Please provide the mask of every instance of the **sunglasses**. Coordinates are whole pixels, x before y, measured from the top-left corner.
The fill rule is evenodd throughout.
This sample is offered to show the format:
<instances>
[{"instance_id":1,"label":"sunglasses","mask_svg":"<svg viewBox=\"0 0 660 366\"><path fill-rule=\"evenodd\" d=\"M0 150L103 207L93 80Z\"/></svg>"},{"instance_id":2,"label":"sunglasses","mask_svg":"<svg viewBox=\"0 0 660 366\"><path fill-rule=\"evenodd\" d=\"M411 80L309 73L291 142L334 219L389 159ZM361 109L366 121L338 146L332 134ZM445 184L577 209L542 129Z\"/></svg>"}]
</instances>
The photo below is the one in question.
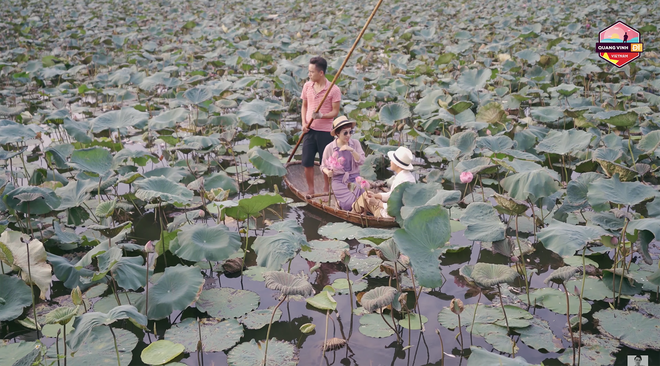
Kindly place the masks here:
<instances>
[{"instance_id":1,"label":"sunglasses","mask_svg":"<svg viewBox=\"0 0 660 366\"><path fill-rule=\"evenodd\" d=\"M345 136L354 134L354 130L350 129L352 130L347 130L343 131L342 135Z\"/></svg>"}]
</instances>

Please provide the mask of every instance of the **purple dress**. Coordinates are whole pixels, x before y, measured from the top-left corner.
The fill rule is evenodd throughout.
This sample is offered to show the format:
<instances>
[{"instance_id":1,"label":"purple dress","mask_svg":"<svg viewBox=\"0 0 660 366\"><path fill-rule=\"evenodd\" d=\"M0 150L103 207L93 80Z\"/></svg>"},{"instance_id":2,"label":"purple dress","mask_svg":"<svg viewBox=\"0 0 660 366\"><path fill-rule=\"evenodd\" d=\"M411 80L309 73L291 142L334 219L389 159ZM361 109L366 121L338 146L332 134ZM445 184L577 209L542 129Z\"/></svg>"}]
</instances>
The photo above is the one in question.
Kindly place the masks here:
<instances>
[{"instance_id":1,"label":"purple dress","mask_svg":"<svg viewBox=\"0 0 660 366\"><path fill-rule=\"evenodd\" d=\"M355 178L359 176L359 172L351 173L349 172L353 171L356 163L353 158L352 153L346 150L340 152L337 148L338 157L344 157L343 169L347 173L334 175L331 182L332 186L332 190L338 202L339 206L342 210L350 211L353 204L357 199L363 193L363 189L357 186L352 192L347 185L350 183L355 183Z\"/></svg>"}]
</instances>

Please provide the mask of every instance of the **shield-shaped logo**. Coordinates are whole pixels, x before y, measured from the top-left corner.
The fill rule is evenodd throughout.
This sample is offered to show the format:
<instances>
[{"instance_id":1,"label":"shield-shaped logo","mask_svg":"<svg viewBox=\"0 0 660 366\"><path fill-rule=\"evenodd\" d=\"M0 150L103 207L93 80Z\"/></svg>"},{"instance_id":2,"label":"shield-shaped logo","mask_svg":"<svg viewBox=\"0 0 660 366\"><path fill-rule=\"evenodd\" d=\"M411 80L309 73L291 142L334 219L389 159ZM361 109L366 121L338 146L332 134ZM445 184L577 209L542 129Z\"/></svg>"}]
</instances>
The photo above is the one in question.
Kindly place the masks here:
<instances>
[{"instance_id":1,"label":"shield-shaped logo","mask_svg":"<svg viewBox=\"0 0 660 366\"><path fill-rule=\"evenodd\" d=\"M620 68L638 58L643 51L643 45L641 41L641 34L635 29L623 22L617 20L617 22L599 32L599 40L596 46L596 50L601 58Z\"/></svg>"}]
</instances>

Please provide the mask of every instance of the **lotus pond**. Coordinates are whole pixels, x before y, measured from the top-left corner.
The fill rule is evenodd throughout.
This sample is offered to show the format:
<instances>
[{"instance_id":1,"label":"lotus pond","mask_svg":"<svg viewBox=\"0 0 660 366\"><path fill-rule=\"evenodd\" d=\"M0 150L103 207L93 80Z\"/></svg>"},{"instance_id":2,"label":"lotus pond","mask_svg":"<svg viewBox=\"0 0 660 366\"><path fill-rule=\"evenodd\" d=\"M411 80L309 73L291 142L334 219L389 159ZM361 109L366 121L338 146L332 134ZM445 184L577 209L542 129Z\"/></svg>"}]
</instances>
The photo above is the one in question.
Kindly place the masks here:
<instances>
[{"instance_id":1,"label":"lotus pond","mask_svg":"<svg viewBox=\"0 0 660 366\"><path fill-rule=\"evenodd\" d=\"M374 4L341 0L333 7L312 7L302 1L77 1L6 0L1 8L0 101L0 309L0 365L30 365L272 365L626 365L631 355L648 355L648 365L660 363L660 196L658 189L660 154L660 67L656 2L520 1L384 1L337 82L343 93L342 112L358 122L357 135L368 155L360 176L373 181L389 178L385 153L403 144L415 152L418 183L401 185L393 192L388 208L400 226L394 229L363 228L343 222L293 199L283 183L284 163L300 135L300 94L310 56L322 55L329 60L328 78L333 78ZM618 70L591 52L599 31L620 19L640 30L645 51L638 60Z\"/></svg>"}]
</instances>

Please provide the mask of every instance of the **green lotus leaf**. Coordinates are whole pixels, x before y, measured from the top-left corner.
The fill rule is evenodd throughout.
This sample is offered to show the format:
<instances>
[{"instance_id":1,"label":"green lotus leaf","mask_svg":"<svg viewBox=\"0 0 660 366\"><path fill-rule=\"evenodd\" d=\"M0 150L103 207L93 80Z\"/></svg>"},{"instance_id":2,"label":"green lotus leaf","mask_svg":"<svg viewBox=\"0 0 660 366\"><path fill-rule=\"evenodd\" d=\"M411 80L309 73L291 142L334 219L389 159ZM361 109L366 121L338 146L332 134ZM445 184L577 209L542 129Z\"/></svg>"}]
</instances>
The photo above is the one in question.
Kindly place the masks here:
<instances>
[{"instance_id":1,"label":"green lotus leaf","mask_svg":"<svg viewBox=\"0 0 660 366\"><path fill-rule=\"evenodd\" d=\"M618 340L600 335L594 335L586 333L582 333L582 346L579 353L580 357L580 364L588 366L601 366L614 365L616 360L615 355L619 349L620 343ZM573 350L569 347L562 355L559 359L563 364L572 364L573 356Z\"/></svg>"},{"instance_id":2,"label":"green lotus leaf","mask_svg":"<svg viewBox=\"0 0 660 366\"><path fill-rule=\"evenodd\" d=\"M640 350L651 349L660 349L660 321L656 318L650 318L638 312L631 312L613 309L606 309L598 312L593 315L598 325L598 329L609 336L617 339L623 344L629 347Z\"/></svg>"},{"instance_id":3,"label":"green lotus leaf","mask_svg":"<svg viewBox=\"0 0 660 366\"><path fill-rule=\"evenodd\" d=\"M562 256L569 256L574 255L576 251L580 251L589 243L599 241L602 236L612 235L599 227L591 227L568 224L553 220L549 226L539 231L538 236L539 241L548 249Z\"/></svg>"},{"instance_id":4,"label":"green lotus leaf","mask_svg":"<svg viewBox=\"0 0 660 366\"><path fill-rule=\"evenodd\" d=\"M138 342L137 337L131 332L123 329L113 328L116 337L119 354L119 361L118 363L113 336L108 327L104 326L100 326L92 329L81 343L77 350L69 348L68 350L67 365L80 366L96 365L107 366L116 366L118 365L127 366L131 363L133 356L132 352ZM54 344L47 350L46 360L49 364L56 363L56 345ZM62 337L59 338L58 343L60 354L64 350Z\"/></svg>"},{"instance_id":5,"label":"green lotus leaf","mask_svg":"<svg viewBox=\"0 0 660 366\"><path fill-rule=\"evenodd\" d=\"M103 114L94 119L91 123L93 132L100 132L108 129L115 130L131 126L134 126L141 123L147 122L149 117L148 113L139 111L132 107L125 107L118 111L110 111Z\"/></svg>"},{"instance_id":6,"label":"green lotus leaf","mask_svg":"<svg viewBox=\"0 0 660 366\"><path fill-rule=\"evenodd\" d=\"M193 192L169 179L164 177L151 177L135 182L135 184L138 188L135 194L138 198L146 201L150 201L157 198L162 202L167 203L187 203L191 201L193 197Z\"/></svg>"},{"instance_id":7,"label":"green lotus leaf","mask_svg":"<svg viewBox=\"0 0 660 366\"><path fill-rule=\"evenodd\" d=\"M365 228L346 222L335 222L333 223L329 223L323 226L318 229L318 234L327 238L340 240L372 238L383 239L391 238L395 230L389 229L369 228Z\"/></svg>"},{"instance_id":8,"label":"green lotus leaf","mask_svg":"<svg viewBox=\"0 0 660 366\"><path fill-rule=\"evenodd\" d=\"M560 187L555 177L544 168L536 170L529 171L513 174L503 179L500 183L504 189L508 192L511 197L518 200L525 201L529 199L533 202L551 195L557 191Z\"/></svg>"},{"instance_id":9,"label":"green lotus leaf","mask_svg":"<svg viewBox=\"0 0 660 366\"><path fill-rule=\"evenodd\" d=\"M652 258L649 252L649 245L653 239L658 240L657 238L660 238L660 218L649 218L645 219L633 220L628 223L628 233L634 233L639 230L639 237L643 258L647 263L652 262Z\"/></svg>"},{"instance_id":10,"label":"green lotus leaf","mask_svg":"<svg viewBox=\"0 0 660 366\"><path fill-rule=\"evenodd\" d=\"M349 294L349 289L348 280L342 278L338 278L333 282L331 286L335 289L338 295L345 294ZM365 281L359 281L355 282L351 279L351 287L354 293L357 293L366 290L368 283Z\"/></svg>"},{"instance_id":11,"label":"green lotus leaf","mask_svg":"<svg viewBox=\"0 0 660 366\"><path fill-rule=\"evenodd\" d=\"M603 283L612 293L614 297L614 293L629 296L638 295L643 289L643 285L637 282L634 277L627 273L622 275L622 268L618 268L615 270L609 269L603 270Z\"/></svg>"},{"instance_id":12,"label":"green lotus leaf","mask_svg":"<svg viewBox=\"0 0 660 366\"><path fill-rule=\"evenodd\" d=\"M284 296L299 295L305 297L311 296L314 292L314 291L310 283L305 279L301 277L293 275L289 273L276 271L272 271L264 273L265 283L266 287L273 290L280 291Z\"/></svg>"},{"instance_id":13,"label":"green lotus leaf","mask_svg":"<svg viewBox=\"0 0 660 366\"><path fill-rule=\"evenodd\" d=\"M400 255L400 252L393 239L390 238L382 242L375 247L386 259L392 262L397 261Z\"/></svg>"},{"instance_id":14,"label":"green lotus leaf","mask_svg":"<svg viewBox=\"0 0 660 366\"><path fill-rule=\"evenodd\" d=\"M184 352L185 348L183 345L166 340L157 340L141 351L141 361L149 365L162 365L172 360Z\"/></svg>"},{"instance_id":15,"label":"green lotus leaf","mask_svg":"<svg viewBox=\"0 0 660 366\"><path fill-rule=\"evenodd\" d=\"M219 225L211 227L196 225L185 229L178 231L177 240L173 240L170 244L170 251L179 257L186 260L193 261L224 261L239 250L241 246L241 236L236 232L231 232L225 225Z\"/></svg>"},{"instance_id":16,"label":"green lotus leaf","mask_svg":"<svg viewBox=\"0 0 660 366\"><path fill-rule=\"evenodd\" d=\"M6 193L3 198L8 207L23 213L30 213L30 215L42 215L58 209L61 203L60 199L52 189L32 186L22 186L14 189Z\"/></svg>"},{"instance_id":17,"label":"green lotus leaf","mask_svg":"<svg viewBox=\"0 0 660 366\"><path fill-rule=\"evenodd\" d=\"M185 309L196 300L204 281L199 268L178 265L174 267L167 267L164 272L149 289L149 297L147 314L149 319L161 319L167 317L174 311L180 311ZM136 304L140 309L144 309L145 303L145 299L143 295Z\"/></svg>"},{"instance_id":18,"label":"green lotus leaf","mask_svg":"<svg viewBox=\"0 0 660 366\"><path fill-rule=\"evenodd\" d=\"M86 121L75 121L68 117L64 117L62 125L68 134L74 138L78 142L86 144L91 143L93 140L90 134L91 126L90 122Z\"/></svg>"},{"instance_id":19,"label":"green lotus leaf","mask_svg":"<svg viewBox=\"0 0 660 366\"><path fill-rule=\"evenodd\" d=\"M649 154L653 154L660 146L660 130L656 130L643 135L637 146L637 148ZM658 155L656 152L655 156L657 157Z\"/></svg>"},{"instance_id":20,"label":"green lotus leaf","mask_svg":"<svg viewBox=\"0 0 660 366\"><path fill-rule=\"evenodd\" d=\"M585 278L584 291L582 295L584 299L593 300L603 300L609 297L610 299L613 295L613 291L607 287L602 279L589 277ZM579 279L571 280L566 283L567 289L575 289L577 286L578 293L582 287L582 280L580 277ZM617 289L618 292L618 286Z\"/></svg>"},{"instance_id":21,"label":"green lotus leaf","mask_svg":"<svg viewBox=\"0 0 660 366\"><path fill-rule=\"evenodd\" d=\"M365 314L360 319L360 324L359 331L363 334L369 337L376 338L385 338L394 335L394 331L388 325L379 314ZM395 320L394 328L399 322ZM391 324L391 319L386 320Z\"/></svg>"},{"instance_id":22,"label":"green lotus leaf","mask_svg":"<svg viewBox=\"0 0 660 366\"><path fill-rule=\"evenodd\" d=\"M232 207L228 207L225 211L226 215L239 220L245 220L251 216L253 217L259 215L264 210L273 204L286 203L282 197L278 194L263 194L259 195L256 195L249 198L240 199L238 206Z\"/></svg>"},{"instance_id":23,"label":"green lotus leaf","mask_svg":"<svg viewBox=\"0 0 660 366\"><path fill-rule=\"evenodd\" d=\"M490 287L500 284L514 281L519 276L516 270L505 265L500 265L489 263L476 263L473 268L471 273L471 277L479 286Z\"/></svg>"},{"instance_id":24,"label":"green lotus leaf","mask_svg":"<svg viewBox=\"0 0 660 366\"><path fill-rule=\"evenodd\" d=\"M98 312L102 312L106 313L118 306L116 298L113 294L99 299L94 303L93 307L94 311ZM118 292L117 294L121 305L127 305L136 304L140 298L144 296L143 294L132 292Z\"/></svg>"},{"instance_id":25,"label":"green lotus leaf","mask_svg":"<svg viewBox=\"0 0 660 366\"><path fill-rule=\"evenodd\" d=\"M474 304L467 304L460 315L461 319L461 325L470 328L474 319L475 329L478 332L477 326L502 324L500 325L506 335L506 328L504 325L504 315L500 306L486 305L480 304L478 307ZM510 325L516 324L518 328L523 328L530 325L529 320L534 317L527 311L516 306L509 305L505 305L507 316ZM438 315L438 321L445 327L452 330L459 326L457 315L453 313L449 307L444 307ZM493 329L486 329L487 331L484 335Z\"/></svg>"},{"instance_id":26,"label":"green lotus leaf","mask_svg":"<svg viewBox=\"0 0 660 366\"><path fill-rule=\"evenodd\" d=\"M636 164L634 167L630 168L622 164L612 162L601 159L594 159L601 167L602 169L608 177L612 177L617 174L621 180L625 182L632 181L636 179L640 176L642 176L648 172L648 166L644 167L645 164Z\"/></svg>"},{"instance_id":27,"label":"green lotus leaf","mask_svg":"<svg viewBox=\"0 0 660 366\"><path fill-rule=\"evenodd\" d=\"M301 234L295 234L288 232L282 232L269 236L260 236L255 239L252 247L257 255L257 265L265 267L271 270L280 270L285 263L294 258L301 248L306 242L304 238Z\"/></svg>"},{"instance_id":28,"label":"green lotus leaf","mask_svg":"<svg viewBox=\"0 0 660 366\"><path fill-rule=\"evenodd\" d=\"M502 135L496 136L490 136L478 137L476 146L482 149L486 149L495 152L502 152L512 148L513 146L513 141L508 136Z\"/></svg>"},{"instance_id":29,"label":"green lotus leaf","mask_svg":"<svg viewBox=\"0 0 660 366\"><path fill-rule=\"evenodd\" d=\"M445 94L445 90L434 90L425 95L417 104L414 109L414 113L421 116L427 116L435 112L440 109L440 108L437 102L439 98Z\"/></svg>"},{"instance_id":30,"label":"green lotus leaf","mask_svg":"<svg viewBox=\"0 0 660 366\"><path fill-rule=\"evenodd\" d=\"M540 122L545 123L551 123L555 122L559 119L564 117L563 109L559 107L555 106L550 106L548 107L532 107L531 112L532 117Z\"/></svg>"},{"instance_id":31,"label":"green lotus leaf","mask_svg":"<svg viewBox=\"0 0 660 366\"><path fill-rule=\"evenodd\" d=\"M216 172L207 177L203 177L203 186L206 191L219 188L230 192L230 194L234 194L238 192L238 186L235 179L232 178L224 172Z\"/></svg>"},{"instance_id":32,"label":"green lotus leaf","mask_svg":"<svg viewBox=\"0 0 660 366\"><path fill-rule=\"evenodd\" d=\"M625 223L625 219L622 217L617 217L614 213L610 211L598 213L593 214L591 218L592 223L601 227L607 230L614 231L620 230L624 227Z\"/></svg>"},{"instance_id":33,"label":"green lotus leaf","mask_svg":"<svg viewBox=\"0 0 660 366\"><path fill-rule=\"evenodd\" d=\"M32 304L32 293L28 285L20 279L15 277L11 277L6 275L0 275L0 297L3 301L0 304L0 321L10 321L15 319L22 315L24 308ZM2 358L0 355L0 361Z\"/></svg>"},{"instance_id":34,"label":"green lotus leaf","mask_svg":"<svg viewBox=\"0 0 660 366\"><path fill-rule=\"evenodd\" d=\"M19 341L19 342L4 344L0 344L0 365L5 365L9 366L18 365L32 365L38 356L41 355L43 344L36 342L31 342Z\"/></svg>"},{"instance_id":35,"label":"green lotus leaf","mask_svg":"<svg viewBox=\"0 0 660 366\"><path fill-rule=\"evenodd\" d=\"M562 155L573 154L586 150L589 145L591 140L594 136L588 132L572 129L563 131L551 130L545 137L536 147L536 152L544 152Z\"/></svg>"},{"instance_id":36,"label":"green lotus leaf","mask_svg":"<svg viewBox=\"0 0 660 366\"><path fill-rule=\"evenodd\" d=\"M47 253L42 243L38 239L30 240L27 235L7 229L0 236L0 243L2 246L2 252L10 252L13 259L11 265L14 270L20 270L21 278L28 283L33 282L40 290L40 298L43 300L50 289L52 280L52 268L47 262ZM3 253L3 257L8 256Z\"/></svg>"},{"instance_id":37,"label":"green lotus leaf","mask_svg":"<svg viewBox=\"0 0 660 366\"><path fill-rule=\"evenodd\" d=\"M443 177L451 182L460 183L460 174L464 172L470 172L475 175L481 172L486 169L490 168L494 166L489 158L483 157L471 159L461 161L457 164L455 164L454 169L452 174L452 168L451 163L445 172Z\"/></svg>"},{"instance_id":38,"label":"green lotus leaf","mask_svg":"<svg viewBox=\"0 0 660 366\"><path fill-rule=\"evenodd\" d=\"M253 147L248 153L248 157L251 163L261 172L268 176L283 176L287 173L286 169L279 159L269 152L261 149L258 147Z\"/></svg>"},{"instance_id":39,"label":"green lotus leaf","mask_svg":"<svg viewBox=\"0 0 660 366\"><path fill-rule=\"evenodd\" d=\"M105 281L105 277L96 281L91 281L95 271L82 267L80 268L69 262L66 258L55 255L51 253L47 253L47 259L51 264L55 275L67 288L71 289L79 287L84 290L100 282Z\"/></svg>"},{"instance_id":40,"label":"green lotus leaf","mask_svg":"<svg viewBox=\"0 0 660 366\"><path fill-rule=\"evenodd\" d=\"M213 96L213 92L210 87L203 86L199 86L194 88L186 90L184 93L185 98L189 100L192 103L198 105L212 98Z\"/></svg>"},{"instance_id":41,"label":"green lotus leaf","mask_svg":"<svg viewBox=\"0 0 660 366\"><path fill-rule=\"evenodd\" d=\"M529 208L525 202L516 200L510 197L498 194L494 194L493 196L495 200L499 205L495 207L498 212L510 215L521 215L525 213Z\"/></svg>"},{"instance_id":42,"label":"green lotus leaf","mask_svg":"<svg viewBox=\"0 0 660 366\"><path fill-rule=\"evenodd\" d=\"M573 84L567 84L563 83L558 86L552 88L548 88L548 91L552 92L556 92L565 97L571 96L572 95L580 89L581 88ZM574 116L576 117L581 117L579 116ZM575 117L570 115L568 116Z\"/></svg>"},{"instance_id":43,"label":"green lotus leaf","mask_svg":"<svg viewBox=\"0 0 660 366\"><path fill-rule=\"evenodd\" d=\"M440 250L448 241L451 235L451 229L447 210L439 206L426 206L417 208L404 220L403 227L395 232L394 239L401 252L409 257L420 286L431 288L440 286L442 282L439 269L439 262Z\"/></svg>"},{"instance_id":44,"label":"green lotus leaf","mask_svg":"<svg viewBox=\"0 0 660 366\"><path fill-rule=\"evenodd\" d=\"M423 324L425 324L428 322L428 318L423 315L416 314L412 313L407 313L399 322L400 326L406 329L416 330L420 330L423 328Z\"/></svg>"},{"instance_id":45,"label":"green lotus leaf","mask_svg":"<svg viewBox=\"0 0 660 366\"><path fill-rule=\"evenodd\" d=\"M47 324L54 324L65 325L78 314L78 308L68 307L61 307L53 310L46 314L45 320Z\"/></svg>"},{"instance_id":46,"label":"green lotus leaf","mask_svg":"<svg viewBox=\"0 0 660 366\"><path fill-rule=\"evenodd\" d=\"M506 225L501 222L496 210L490 204L479 202L474 202L469 205L463 214L460 219L461 223L467 226L464 233L465 237L469 240L474 241L487 241L492 242L502 240L505 238Z\"/></svg>"},{"instance_id":47,"label":"green lotus leaf","mask_svg":"<svg viewBox=\"0 0 660 366\"><path fill-rule=\"evenodd\" d=\"M592 172L588 172L582 174L576 179L569 182L567 186L567 191L566 200L574 205L579 205L587 203L588 197L589 185L593 182L599 179L604 178L604 176L600 174Z\"/></svg>"},{"instance_id":48,"label":"green lotus leaf","mask_svg":"<svg viewBox=\"0 0 660 366\"><path fill-rule=\"evenodd\" d=\"M241 104L238 111L237 116L242 122L249 126L258 125L266 126L268 123L265 117L270 109L270 105L266 102L262 100L255 99L250 102Z\"/></svg>"},{"instance_id":49,"label":"green lotus leaf","mask_svg":"<svg viewBox=\"0 0 660 366\"><path fill-rule=\"evenodd\" d=\"M75 329L71 334L67 342L72 351L78 350L82 344L92 336L92 331L97 327L103 325L110 325L116 321L124 319L131 319L137 323L146 326L147 322L147 318L143 315L132 305L122 305L114 308L107 313L95 312L89 312L79 316L75 320L73 326Z\"/></svg>"},{"instance_id":50,"label":"green lotus leaf","mask_svg":"<svg viewBox=\"0 0 660 366\"><path fill-rule=\"evenodd\" d=\"M453 104L447 108L447 111L451 114L455 116L472 107L473 103L469 101L460 101Z\"/></svg>"},{"instance_id":51,"label":"green lotus leaf","mask_svg":"<svg viewBox=\"0 0 660 366\"><path fill-rule=\"evenodd\" d=\"M221 352L230 348L237 344L244 335L243 326L238 323L235 319L220 321L216 319L201 319L199 325L197 320L193 318L188 318L179 323L174 325L165 332L165 339L179 344L184 346L186 352L192 353L197 351L197 345L199 338L199 331L198 327L201 328L201 333L202 347L205 352Z\"/></svg>"},{"instance_id":52,"label":"green lotus leaf","mask_svg":"<svg viewBox=\"0 0 660 366\"><path fill-rule=\"evenodd\" d=\"M599 148L594 151L592 155L592 159L597 160L595 161L602 160L609 162L614 162L618 160L622 157L622 151L614 149L606 148Z\"/></svg>"},{"instance_id":53,"label":"green lotus leaf","mask_svg":"<svg viewBox=\"0 0 660 366\"><path fill-rule=\"evenodd\" d=\"M89 172L99 175L102 175L111 170L113 161L111 152L104 148L100 147L94 147L92 148L80 149L72 152L70 165L82 171Z\"/></svg>"},{"instance_id":54,"label":"green lotus leaf","mask_svg":"<svg viewBox=\"0 0 660 366\"><path fill-rule=\"evenodd\" d=\"M213 317L222 319L237 318L246 314L259 307L260 296L256 293L251 291L228 288L214 288L202 291L195 305L200 311L205 312Z\"/></svg>"},{"instance_id":55,"label":"green lotus leaf","mask_svg":"<svg viewBox=\"0 0 660 366\"><path fill-rule=\"evenodd\" d=\"M395 218L400 224L417 207L434 205L438 204L448 206L455 204L460 200L461 195L460 191L447 191L438 183L405 183L398 186L388 200L388 213Z\"/></svg>"},{"instance_id":56,"label":"green lotus leaf","mask_svg":"<svg viewBox=\"0 0 660 366\"><path fill-rule=\"evenodd\" d=\"M402 103L393 103L384 106L380 109L379 116L380 122L388 126L393 126L395 122L412 116L409 108L406 104Z\"/></svg>"},{"instance_id":57,"label":"green lotus leaf","mask_svg":"<svg viewBox=\"0 0 660 366\"><path fill-rule=\"evenodd\" d=\"M239 320L247 329L251 329L255 330L260 329L269 324L270 324L271 317L273 312L271 309L261 309L252 311ZM273 318L273 322L277 322L281 318L282 312L280 309L277 309Z\"/></svg>"},{"instance_id":58,"label":"green lotus leaf","mask_svg":"<svg viewBox=\"0 0 660 366\"><path fill-rule=\"evenodd\" d=\"M452 135L450 139L450 146L456 147L461 151L461 155L471 156L472 153L476 146L476 140L478 136L476 132L468 130Z\"/></svg>"},{"instance_id":59,"label":"green lotus leaf","mask_svg":"<svg viewBox=\"0 0 660 366\"><path fill-rule=\"evenodd\" d=\"M610 202L615 204L630 205L634 205L653 198L657 195L657 190L652 187L639 182L621 182L617 173L610 179L600 179L593 182L589 185L587 196L589 203L593 206L601 205Z\"/></svg>"},{"instance_id":60,"label":"green lotus leaf","mask_svg":"<svg viewBox=\"0 0 660 366\"><path fill-rule=\"evenodd\" d=\"M505 122L507 115L503 108L501 104L496 102L491 102L487 104L480 106L477 113L476 118L476 122L485 122L489 124L495 124Z\"/></svg>"},{"instance_id":61,"label":"green lotus leaf","mask_svg":"<svg viewBox=\"0 0 660 366\"><path fill-rule=\"evenodd\" d=\"M520 334L520 338L525 344L538 350L545 350L549 352L557 352L565 348L564 347L561 340L555 336L547 321L536 318L530 319L531 325L524 328L516 328L516 332Z\"/></svg>"},{"instance_id":62,"label":"green lotus leaf","mask_svg":"<svg viewBox=\"0 0 660 366\"><path fill-rule=\"evenodd\" d=\"M227 362L228 366L260 366L264 364L264 357L265 345L262 341L258 343L253 339L248 342L241 343L229 352L227 358ZM298 364L298 353L293 344L286 342L277 340L273 338L269 341L266 365L290 366L294 366Z\"/></svg>"},{"instance_id":63,"label":"green lotus leaf","mask_svg":"<svg viewBox=\"0 0 660 366\"><path fill-rule=\"evenodd\" d=\"M515 358L510 358L494 353L489 352L480 347L472 346L470 348L471 354L468 360L467 366L493 365L506 366L533 366L523 358L519 356Z\"/></svg>"},{"instance_id":64,"label":"green lotus leaf","mask_svg":"<svg viewBox=\"0 0 660 366\"><path fill-rule=\"evenodd\" d=\"M345 249L349 249L349 245L345 241L329 240L312 240L307 245L309 248L305 248L300 252L300 256L310 261L322 263L332 263L341 261L341 256Z\"/></svg>"},{"instance_id":65,"label":"green lotus leaf","mask_svg":"<svg viewBox=\"0 0 660 366\"><path fill-rule=\"evenodd\" d=\"M621 127L629 127L634 125L638 121L639 115L634 111L625 112L623 111L611 111L607 112L600 112L595 115L595 118L599 120L600 122L610 124L614 126Z\"/></svg>"},{"instance_id":66,"label":"green lotus leaf","mask_svg":"<svg viewBox=\"0 0 660 366\"><path fill-rule=\"evenodd\" d=\"M559 290L551 288L542 288L530 292L529 296L531 303L545 308L560 314L566 314L567 310L566 295L565 293ZM570 314L577 314L579 310L579 297L569 294ZM591 305L586 301L582 299L582 313L584 314L591 311ZM527 295L518 295L519 299L526 303L527 299Z\"/></svg>"},{"instance_id":67,"label":"green lotus leaf","mask_svg":"<svg viewBox=\"0 0 660 366\"><path fill-rule=\"evenodd\" d=\"M55 191L56 195L60 197L61 201L59 205L56 209L61 210L68 209L80 206L90 197L90 192L98 188L98 183L91 180L77 180L70 183L63 187L57 188Z\"/></svg>"},{"instance_id":68,"label":"green lotus leaf","mask_svg":"<svg viewBox=\"0 0 660 366\"><path fill-rule=\"evenodd\" d=\"M113 199L113 200L101 202L96 208L95 211L95 215L98 217L103 217L103 218L111 216L114 212L116 205L116 199Z\"/></svg>"},{"instance_id":69,"label":"green lotus leaf","mask_svg":"<svg viewBox=\"0 0 660 366\"><path fill-rule=\"evenodd\" d=\"M36 136L36 132L29 128L28 126L19 124L13 124L9 125L0 125L0 145L10 144L31 139Z\"/></svg>"},{"instance_id":70,"label":"green lotus leaf","mask_svg":"<svg viewBox=\"0 0 660 366\"><path fill-rule=\"evenodd\" d=\"M157 130L168 128L172 128L176 126L176 124L182 122L188 118L189 113L186 109L182 108L176 108L162 113L149 120L149 128Z\"/></svg>"},{"instance_id":71,"label":"green lotus leaf","mask_svg":"<svg viewBox=\"0 0 660 366\"><path fill-rule=\"evenodd\" d=\"M307 323L300 327L300 331L304 334L307 334L313 332L316 326L315 324L311 323Z\"/></svg>"},{"instance_id":72,"label":"green lotus leaf","mask_svg":"<svg viewBox=\"0 0 660 366\"><path fill-rule=\"evenodd\" d=\"M581 272L580 268L569 266L561 267L553 271L544 281L544 283L553 282L558 284L565 283L570 279Z\"/></svg>"},{"instance_id":73,"label":"green lotus leaf","mask_svg":"<svg viewBox=\"0 0 660 366\"><path fill-rule=\"evenodd\" d=\"M370 312L374 312L380 309L389 305L394 301L398 291L394 288L387 286L380 286L369 291L364 294L361 300L361 302L366 311Z\"/></svg>"},{"instance_id":74,"label":"green lotus leaf","mask_svg":"<svg viewBox=\"0 0 660 366\"><path fill-rule=\"evenodd\" d=\"M424 153L427 157L431 155L435 155L439 156L444 160L452 161L456 159L460 154L461 150L454 146L443 147L439 147L435 144L424 149Z\"/></svg>"},{"instance_id":75,"label":"green lotus leaf","mask_svg":"<svg viewBox=\"0 0 660 366\"><path fill-rule=\"evenodd\" d=\"M462 72L457 81L458 87L466 92L470 91L484 88L486 84L490 79L492 74L492 69L473 69Z\"/></svg>"},{"instance_id":76,"label":"green lotus leaf","mask_svg":"<svg viewBox=\"0 0 660 366\"><path fill-rule=\"evenodd\" d=\"M317 309L324 310L328 310L335 311L337 307L337 303L336 301L329 292L324 290L312 297L306 299L306 302Z\"/></svg>"}]
</instances>

